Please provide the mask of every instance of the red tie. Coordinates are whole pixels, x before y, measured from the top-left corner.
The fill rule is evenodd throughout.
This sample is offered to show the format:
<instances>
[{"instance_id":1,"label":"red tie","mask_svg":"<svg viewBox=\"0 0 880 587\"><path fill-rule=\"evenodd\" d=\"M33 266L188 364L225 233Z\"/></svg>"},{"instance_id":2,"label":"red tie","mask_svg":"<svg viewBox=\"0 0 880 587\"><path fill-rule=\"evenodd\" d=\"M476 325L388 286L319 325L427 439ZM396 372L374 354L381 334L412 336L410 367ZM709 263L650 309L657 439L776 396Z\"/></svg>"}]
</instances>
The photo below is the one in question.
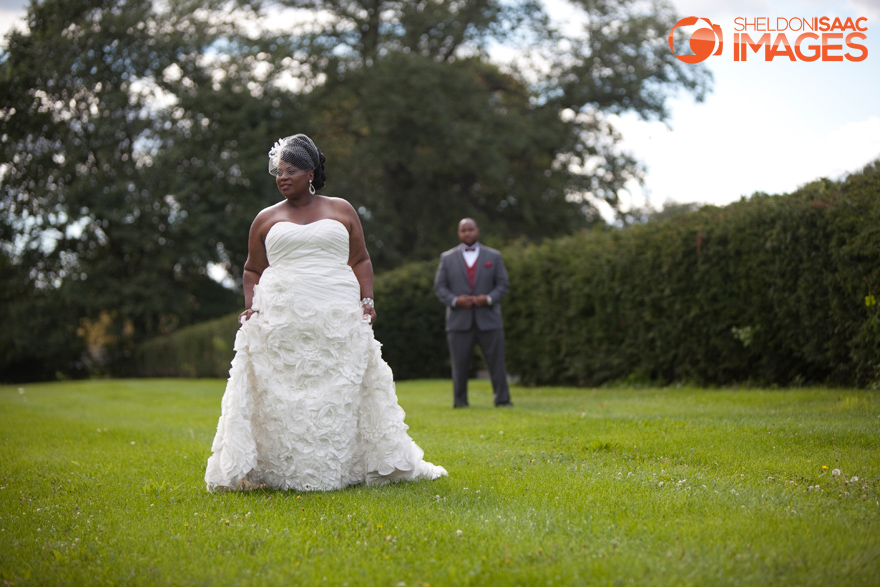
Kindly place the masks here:
<instances>
[{"instance_id":1,"label":"red tie","mask_svg":"<svg viewBox=\"0 0 880 587\"><path fill-rule=\"evenodd\" d=\"M472 266L468 266L465 261L466 270L472 292L474 291L475 285L475 278L477 267L476 261Z\"/></svg>"}]
</instances>

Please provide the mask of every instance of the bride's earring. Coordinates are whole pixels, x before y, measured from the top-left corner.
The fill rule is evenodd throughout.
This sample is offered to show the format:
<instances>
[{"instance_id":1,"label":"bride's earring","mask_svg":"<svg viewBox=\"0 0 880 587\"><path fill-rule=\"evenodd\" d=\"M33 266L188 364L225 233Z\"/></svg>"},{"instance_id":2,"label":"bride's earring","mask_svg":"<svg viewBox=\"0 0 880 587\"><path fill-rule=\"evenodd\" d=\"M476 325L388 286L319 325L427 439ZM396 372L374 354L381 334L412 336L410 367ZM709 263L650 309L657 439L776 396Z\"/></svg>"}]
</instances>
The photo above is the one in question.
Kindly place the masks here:
<instances>
[{"instance_id":1,"label":"bride's earring","mask_svg":"<svg viewBox=\"0 0 880 587\"><path fill-rule=\"evenodd\" d=\"M309 180L309 190L310 194L314 195L316 192L316 190L313 184L312 185L312 180Z\"/></svg>"}]
</instances>

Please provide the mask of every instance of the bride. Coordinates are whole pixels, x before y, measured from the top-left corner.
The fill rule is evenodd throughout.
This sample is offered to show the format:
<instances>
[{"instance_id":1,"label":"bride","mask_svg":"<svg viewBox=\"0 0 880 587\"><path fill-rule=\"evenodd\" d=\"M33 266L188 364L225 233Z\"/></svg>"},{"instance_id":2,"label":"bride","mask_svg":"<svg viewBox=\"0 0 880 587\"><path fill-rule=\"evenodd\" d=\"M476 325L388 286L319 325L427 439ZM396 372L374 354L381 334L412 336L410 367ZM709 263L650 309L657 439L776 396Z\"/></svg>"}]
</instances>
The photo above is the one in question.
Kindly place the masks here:
<instances>
[{"instance_id":1,"label":"bride","mask_svg":"<svg viewBox=\"0 0 880 587\"><path fill-rule=\"evenodd\" d=\"M402 408L398 405L391 369L381 358L380 344L374 339L371 324L377 319L372 297L373 273L359 217L348 201L316 194L325 183L324 156L307 136L299 134L279 140L269 153L269 169L284 200L259 212L251 227L243 279L246 310L240 314L232 364L205 478L209 491L246 489L261 485L299 491L336 489L361 483L371 485L403 480L436 479L447 474L445 469L422 460L423 452L408 435Z\"/></svg>"}]
</instances>

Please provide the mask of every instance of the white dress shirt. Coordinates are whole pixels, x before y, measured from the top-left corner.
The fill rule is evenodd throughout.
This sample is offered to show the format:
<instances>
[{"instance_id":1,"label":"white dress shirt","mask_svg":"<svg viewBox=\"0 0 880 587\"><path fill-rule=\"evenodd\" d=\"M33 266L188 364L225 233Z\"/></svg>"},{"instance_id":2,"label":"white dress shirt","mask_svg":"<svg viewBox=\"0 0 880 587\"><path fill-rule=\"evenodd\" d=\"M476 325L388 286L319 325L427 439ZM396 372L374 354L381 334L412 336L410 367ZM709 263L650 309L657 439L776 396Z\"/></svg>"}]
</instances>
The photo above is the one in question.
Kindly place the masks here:
<instances>
[{"instance_id":1,"label":"white dress shirt","mask_svg":"<svg viewBox=\"0 0 880 587\"><path fill-rule=\"evenodd\" d=\"M461 246L462 252L465 262L468 267L473 267L477 260L479 256L479 244L475 243L471 250L465 250L470 247L466 247L463 243Z\"/></svg>"}]
</instances>

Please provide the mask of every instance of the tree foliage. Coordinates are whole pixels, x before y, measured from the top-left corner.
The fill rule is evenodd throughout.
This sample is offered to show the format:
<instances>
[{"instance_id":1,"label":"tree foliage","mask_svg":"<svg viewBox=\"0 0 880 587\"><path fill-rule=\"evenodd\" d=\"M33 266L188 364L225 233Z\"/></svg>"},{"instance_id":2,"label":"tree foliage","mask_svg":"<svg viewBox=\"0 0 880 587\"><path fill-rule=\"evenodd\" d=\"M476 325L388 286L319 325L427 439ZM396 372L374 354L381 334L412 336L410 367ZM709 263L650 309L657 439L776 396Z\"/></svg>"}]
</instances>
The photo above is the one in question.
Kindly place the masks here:
<instances>
[{"instance_id":1,"label":"tree foliage","mask_svg":"<svg viewBox=\"0 0 880 587\"><path fill-rule=\"evenodd\" d=\"M789 195L772 196L759 193L723 208L707 206L623 229L605 227L539 244L513 244L503 250L513 287L503 304L509 372L528 384L593 386L613 382L643 384L694 383L716 385L831 385L880 388L880 160L840 181L818 180ZM396 378L431 378L449 375L448 353L445 348L443 308L431 289L436 261L422 261L382 273L376 280L376 293L384 301L375 330ZM232 350L235 314L223 320L186 329L142 345L139 375L224 376Z\"/></svg>"},{"instance_id":2,"label":"tree foliage","mask_svg":"<svg viewBox=\"0 0 880 587\"><path fill-rule=\"evenodd\" d=\"M11 33L0 70L2 128L0 204L2 208L3 281L20 284L4 310L13 323L28 317L4 344L4 359L18 378L46 378L58 370L81 371L90 367L85 351L89 331L99 349L102 341L121 353L139 339L228 310L234 296L207 276L207 263L215 258L203 238L193 238L188 210L182 208L175 192L166 189L168 171L154 167L155 157L170 144L162 116L162 101L171 99L165 79L169 67L185 62L187 55L203 56L224 25L197 21L191 7L172 5L171 12L157 13L152 2L141 0L87 0L80 2L49 0L31 5L27 33ZM91 359L106 359L97 349ZM210 68L200 66L209 77Z\"/></svg>"},{"instance_id":3,"label":"tree foliage","mask_svg":"<svg viewBox=\"0 0 880 587\"><path fill-rule=\"evenodd\" d=\"M666 383L682 381L723 385L741 383L791 385L814 384L877 386L880 382L880 308L875 301L880 284L880 161L840 181L818 180L789 195L773 196L759 193L723 208L706 206L696 211L621 230L600 230L506 252L512 282L520 283L505 303L510 367L530 383L597 385L613 379Z\"/></svg>"},{"instance_id":4,"label":"tree foliage","mask_svg":"<svg viewBox=\"0 0 880 587\"><path fill-rule=\"evenodd\" d=\"M409 260L433 258L453 241L456 221L466 215L477 219L491 243L568 234L596 223L596 200L615 205L626 182L641 177L638 163L618 148L619 139L606 115L628 112L663 119L668 94L680 88L701 97L709 84L706 70L677 62L664 40L676 17L666 4L623 0L582 0L571 3L579 31L557 31L537 0L442 2L438 0L286 0L281 4L128 0L38 0L30 6L27 31L10 33L0 60L0 279L8 285L6 316L42 313L47 317L37 331L23 325L3 342L0 370L37 378L86 366L83 356L100 364L101 347L120 357L138 341L230 310L236 295L208 277L208 265L217 263L237 279L245 258L247 229L255 213L279 198L265 167L266 153L278 136L308 132L327 154L328 194L348 199L360 212L376 267L389 268ZM273 21L294 13L297 23L281 31ZM503 64L499 54L518 56ZM30 340L56 341L34 347Z\"/></svg>"},{"instance_id":5,"label":"tree foliage","mask_svg":"<svg viewBox=\"0 0 880 587\"><path fill-rule=\"evenodd\" d=\"M345 164L332 167L328 193L349 199L361 212L376 265L385 269L406 260L431 258L448 246L458 219L471 216L500 243L516 238L536 239L570 233L597 222L597 200L616 206L627 182L641 178L640 164L619 149L619 137L606 115L635 112L645 118L666 118L665 102L670 92L682 88L701 98L708 85L708 74L701 68L683 67L668 49L666 36L677 18L666 4L616 0L572 2L572 21L583 23L580 31L566 35L554 28L541 3L525 0L509 2L355 1L322 2L290 0L286 3L297 8L327 10L321 26L305 25L292 51L307 66L308 78L323 81L305 97L316 114L314 130L324 148ZM515 49L518 61L502 66L492 58L492 49Z\"/></svg>"}]
</instances>

